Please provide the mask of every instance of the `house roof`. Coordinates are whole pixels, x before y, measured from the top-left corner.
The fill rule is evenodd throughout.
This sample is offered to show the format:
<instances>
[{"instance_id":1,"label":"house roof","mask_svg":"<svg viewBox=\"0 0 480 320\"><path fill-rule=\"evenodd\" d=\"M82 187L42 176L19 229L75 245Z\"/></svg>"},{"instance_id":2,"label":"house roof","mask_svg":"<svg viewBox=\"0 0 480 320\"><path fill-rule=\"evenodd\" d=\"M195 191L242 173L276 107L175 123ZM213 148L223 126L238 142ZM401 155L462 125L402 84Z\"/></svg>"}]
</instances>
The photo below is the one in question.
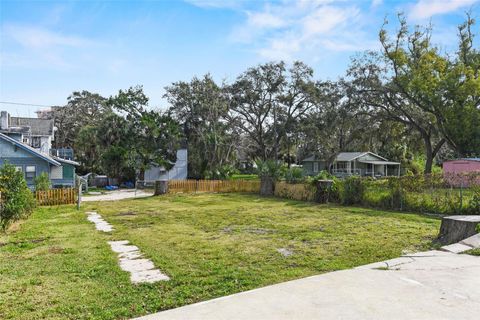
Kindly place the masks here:
<instances>
[{"instance_id":1,"label":"house roof","mask_svg":"<svg viewBox=\"0 0 480 320\"><path fill-rule=\"evenodd\" d=\"M79 166L80 164L77 162L72 160L64 159L59 157L53 156L54 159L59 162L64 163L70 164L75 166Z\"/></svg>"},{"instance_id":2,"label":"house roof","mask_svg":"<svg viewBox=\"0 0 480 320\"><path fill-rule=\"evenodd\" d=\"M22 149L46 161L55 166L60 166L61 164L50 156L46 154L42 153L27 145L8 136L4 134L0 133L0 139L2 139L13 144Z\"/></svg>"},{"instance_id":3,"label":"house roof","mask_svg":"<svg viewBox=\"0 0 480 320\"><path fill-rule=\"evenodd\" d=\"M54 126L54 120L52 119L24 118L26 117L10 117L10 121L9 126L12 127L30 127L31 133L33 135L47 136L53 134Z\"/></svg>"},{"instance_id":4,"label":"house roof","mask_svg":"<svg viewBox=\"0 0 480 320\"><path fill-rule=\"evenodd\" d=\"M356 159L364 155L369 154L370 154L384 161L387 161L387 159L380 156L372 152L340 152L335 159L335 161L351 161ZM316 158L315 156L311 156L306 158L301 162L308 162L321 160Z\"/></svg>"}]
</instances>

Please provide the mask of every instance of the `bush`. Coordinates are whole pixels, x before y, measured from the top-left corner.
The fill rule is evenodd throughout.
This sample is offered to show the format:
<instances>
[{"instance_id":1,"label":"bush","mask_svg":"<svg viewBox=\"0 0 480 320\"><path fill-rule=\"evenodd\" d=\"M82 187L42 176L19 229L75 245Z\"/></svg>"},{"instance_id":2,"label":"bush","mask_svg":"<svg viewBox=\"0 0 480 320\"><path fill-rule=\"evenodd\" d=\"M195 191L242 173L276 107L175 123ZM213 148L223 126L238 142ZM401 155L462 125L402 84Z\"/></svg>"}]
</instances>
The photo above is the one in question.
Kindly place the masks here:
<instances>
[{"instance_id":1,"label":"bush","mask_svg":"<svg viewBox=\"0 0 480 320\"><path fill-rule=\"evenodd\" d=\"M293 167L286 170L285 174L284 174L286 182L289 183L293 184L301 182L304 180L304 173L302 168L297 167Z\"/></svg>"},{"instance_id":2,"label":"bush","mask_svg":"<svg viewBox=\"0 0 480 320\"><path fill-rule=\"evenodd\" d=\"M265 161L259 160L255 162L257 167L257 172L261 180L260 194L268 196L274 195L275 186L275 182L279 179L282 174L282 166L274 160L267 160Z\"/></svg>"},{"instance_id":3,"label":"bush","mask_svg":"<svg viewBox=\"0 0 480 320\"><path fill-rule=\"evenodd\" d=\"M51 182L47 173L46 172L42 172L39 176L37 176L34 180L35 191L45 191L50 189L51 187Z\"/></svg>"},{"instance_id":4,"label":"bush","mask_svg":"<svg viewBox=\"0 0 480 320\"><path fill-rule=\"evenodd\" d=\"M1 194L0 215L0 227L4 232L11 223L29 215L34 207L35 204L32 192L29 189L22 173L22 172L16 170L15 166L8 164L4 164L0 169L0 190Z\"/></svg>"},{"instance_id":5,"label":"bush","mask_svg":"<svg viewBox=\"0 0 480 320\"><path fill-rule=\"evenodd\" d=\"M365 191L365 185L361 177L350 176L345 179L340 184L340 199L342 204L350 205L355 204L360 204L363 202L363 198Z\"/></svg>"},{"instance_id":6,"label":"bush","mask_svg":"<svg viewBox=\"0 0 480 320\"><path fill-rule=\"evenodd\" d=\"M469 202L468 209L467 209L469 214L480 214L480 186L478 186L473 188L473 195L470 201Z\"/></svg>"}]
</instances>

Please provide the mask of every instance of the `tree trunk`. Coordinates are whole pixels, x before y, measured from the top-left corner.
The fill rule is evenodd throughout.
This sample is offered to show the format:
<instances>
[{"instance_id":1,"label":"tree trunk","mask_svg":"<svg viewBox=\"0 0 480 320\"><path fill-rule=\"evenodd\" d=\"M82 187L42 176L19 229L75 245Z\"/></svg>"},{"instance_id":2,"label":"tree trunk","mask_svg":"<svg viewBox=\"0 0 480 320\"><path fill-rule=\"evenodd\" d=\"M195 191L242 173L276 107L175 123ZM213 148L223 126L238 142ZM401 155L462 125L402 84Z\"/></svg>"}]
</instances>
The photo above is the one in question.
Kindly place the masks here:
<instances>
[{"instance_id":1,"label":"tree trunk","mask_svg":"<svg viewBox=\"0 0 480 320\"><path fill-rule=\"evenodd\" d=\"M265 196L272 196L274 195L275 183L274 178L262 176L261 178L260 195Z\"/></svg>"}]
</instances>

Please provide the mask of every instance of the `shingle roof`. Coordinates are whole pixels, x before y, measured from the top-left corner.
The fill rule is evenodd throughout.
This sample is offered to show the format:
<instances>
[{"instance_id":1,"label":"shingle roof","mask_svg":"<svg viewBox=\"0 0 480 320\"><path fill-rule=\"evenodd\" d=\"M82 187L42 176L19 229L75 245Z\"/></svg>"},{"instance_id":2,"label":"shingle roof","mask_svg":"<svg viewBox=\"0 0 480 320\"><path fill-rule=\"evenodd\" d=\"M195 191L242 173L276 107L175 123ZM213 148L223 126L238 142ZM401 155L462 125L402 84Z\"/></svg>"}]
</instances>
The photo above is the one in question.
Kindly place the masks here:
<instances>
[{"instance_id":1,"label":"shingle roof","mask_svg":"<svg viewBox=\"0 0 480 320\"><path fill-rule=\"evenodd\" d=\"M0 139L4 139L6 141L11 143L28 152L56 166L60 166L61 164L50 156L46 154L42 153L27 145L8 136L4 134L0 133Z\"/></svg>"},{"instance_id":2,"label":"shingle roof","mask_svg":"<svg viewBox=\"0 0 480 320\"><path fill-rule=\"evenodd\" d=\"M32 135L53 135L54 121L53 119L23 118L25 117L10 117L10 122L9 126L12 127L26 127L26 126L30 127Z\"/></svg>"},{"instance_id":3,"label":"shingle roof","mask_svg":"<svg viewBox=\"0 0 480 320\"><path fill-rule=\"evenodd\" d=\"M371 152L340 152L337 156L335 160L336 161L351 161L365 154L371 154L383 160L387 160L386 159L378 155ZM308 157L301 161L307 162L314 161L318 161L322 159L318 159L314 156L309 156L311 157Z\"/></svg>"}]
</instances>

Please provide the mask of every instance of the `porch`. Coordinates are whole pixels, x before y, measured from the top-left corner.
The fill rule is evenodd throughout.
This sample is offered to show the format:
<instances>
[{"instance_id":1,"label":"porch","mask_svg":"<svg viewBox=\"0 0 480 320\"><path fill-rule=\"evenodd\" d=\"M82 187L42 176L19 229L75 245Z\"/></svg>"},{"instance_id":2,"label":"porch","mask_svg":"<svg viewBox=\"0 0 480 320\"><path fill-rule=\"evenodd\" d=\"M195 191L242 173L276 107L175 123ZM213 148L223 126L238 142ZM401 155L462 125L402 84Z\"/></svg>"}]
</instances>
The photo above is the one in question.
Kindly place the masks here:
<instances>
[{"instance_id":1,"label":"porch","mask_svg":"<svg viewBox=\"0 0 480 320\"><path fill-rule=\"evenodd\" d=\"M364 177L369 176L377 178L392 176L400 176L400 163L396 162L379 160L358 160L357 159L350 161L334 161L332 168L332 174L338 177L345 177L355 175Z\"/></svg>"}]
</instances>

